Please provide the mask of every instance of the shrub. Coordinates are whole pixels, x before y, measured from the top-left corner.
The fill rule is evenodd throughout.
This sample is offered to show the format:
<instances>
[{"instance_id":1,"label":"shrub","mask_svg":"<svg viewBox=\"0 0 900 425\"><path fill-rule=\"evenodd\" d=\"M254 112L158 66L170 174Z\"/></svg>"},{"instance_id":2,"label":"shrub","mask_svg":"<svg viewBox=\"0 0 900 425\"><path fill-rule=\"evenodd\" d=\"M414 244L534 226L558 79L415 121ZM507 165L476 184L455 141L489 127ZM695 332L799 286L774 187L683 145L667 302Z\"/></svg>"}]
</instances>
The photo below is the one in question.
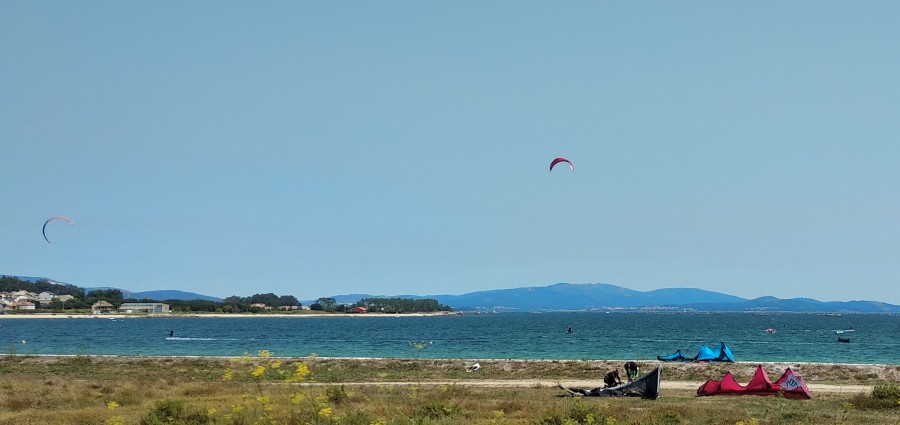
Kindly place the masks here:
<instances>
[{"instance_id":1,"label":"shrub","mask_svg":"<svg viewBox=\"0 0 900 425\"><path fill-rule=\"evenodd\" d=\"M329 402L334 404L339 405L343 404L349 400L350 395L343 384L339 386L330 386L326 388L325 392Z\"/></svg>"},{"instance_id":2,"label":"shrub","mask_svg":"<svg viewBox=\"0 0 900 425\"><path fill-rule=\"evenodd\" d=\"M886 399L894 401L900 400L900 386L888 383L879 383L874 386L873 391L873 397L879 399Z\"/></svg>"},{"instance_id":3,"label":"shrub","mask_svg":"<svg viewBox=\"0 0 900 425\"><path fill-rule=\"evenodd\" d=\"M211 421L206 414L195 409L191 409L185 406L183 402L179 400L164 400L157 403L151 412L141 418L139 425L202 425L207 424Z\"/></svg>"},{"instance_id":4,"label":"shrub","mask_svg":"<svg viewBox=\"0 0 900 425\"><path fill-rule=\"evenodd\" d=\"M900 386L888 383L879 383L874 386L871 395L861 394L854 396L851 400L851 404L855 407L863 409L874 409L883 410L900 408Z\"/></svg>"},{"instance_id":5,"label":"shrub","mask_svg":"<svg viewBox=\"0 0 900 425\"><path fill-rule=\"evenodd\" d=\"M567 412L554 411L544 416L539 423L542 425L557 425L580 424L603 424L608 422L606 415L602 412L596 406L592 405L585 406L581 400L577 400Z\"/></svg>"}]
</instances>

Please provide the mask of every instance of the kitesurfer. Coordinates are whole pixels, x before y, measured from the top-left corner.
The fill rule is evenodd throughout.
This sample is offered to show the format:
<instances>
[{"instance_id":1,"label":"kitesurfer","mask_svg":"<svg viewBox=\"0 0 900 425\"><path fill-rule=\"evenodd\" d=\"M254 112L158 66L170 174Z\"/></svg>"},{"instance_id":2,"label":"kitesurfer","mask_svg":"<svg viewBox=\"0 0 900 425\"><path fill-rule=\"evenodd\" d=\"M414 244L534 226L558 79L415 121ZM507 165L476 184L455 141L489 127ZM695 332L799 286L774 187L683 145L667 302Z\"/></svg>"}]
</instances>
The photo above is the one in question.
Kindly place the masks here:
<instances>
[{"instance_id":1,"label":"kitesurfer","mask_svg":"<svg viewBox=\"0 0 900 425\"><path fill-rule=\"evenodd\" d=\"M168 337L171 338L174 336L174 330L170 329L169 332Z\"/></svg>"},{"instance_id":2,"label":"kitesurfer","mask_svg":"<svg viewBox=\"0 0 900 425\"><path fill-rule=\"evenodd\" d=\"M619 372L618 369L613 369L615 370L609 372L605 375L604 380L605 388L613 387L622 384L621 380L619 376Z\"/></svg>"},{"instance_id":3,"label":"kitesurfer","mask_svg":"<svg viewBox=\"0 0 900 425\"><path fill-rule=\"evenodd\" d=\"M637 379L638 373L638 366L636 362L632 361L629 361L624 364L624 368L626 372L628 382L631 382Z\"/></svg>"}]
</instances>

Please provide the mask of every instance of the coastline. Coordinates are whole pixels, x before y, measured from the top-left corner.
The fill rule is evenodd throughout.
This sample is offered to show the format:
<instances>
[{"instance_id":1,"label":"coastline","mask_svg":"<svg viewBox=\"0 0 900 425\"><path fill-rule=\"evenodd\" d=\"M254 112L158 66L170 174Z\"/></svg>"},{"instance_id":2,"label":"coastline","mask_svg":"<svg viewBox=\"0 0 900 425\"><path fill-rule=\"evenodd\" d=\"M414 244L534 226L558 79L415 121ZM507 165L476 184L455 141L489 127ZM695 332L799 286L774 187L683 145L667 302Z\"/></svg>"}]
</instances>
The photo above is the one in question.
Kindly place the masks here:
<instances>
[{"instance_id":1,"label":"coastline","mask_svg":"<svg viewBox=\"0 0 900 425\"><path fill-rule=\"evenodd\" d=\"M401 313L397 314L377 313L264 313L260 314L248 313L181 313L159 314L133 314L121 313L99 314L73 313L8 313L0 314L0 319L129 319L152 318L301 318L324 317L421 317L458 315L462 313L450 312L418 313Z\"/></svg>"},{"instance_id":2,"label":"coastline","mask_svg":"<svg viewBox=\"0 0 900 425\"><path fill-rule=\"evenodd\" d=\"M606 371L622 368L624 360L565 360L471 359L433 359L346 357L292 357L274 356L265 358L241 357L243 362L278 360L283 361L301 361L314 368L326 370L369 370L368 374L355 376L352 380L343 379L336 382L357 385L406 385L421 384L436 385L459 384L487 387L553 387L564 382L567 386L590 387L599 385ZM759 365L772 379L776 378L788 367L806 381L811 390L830 393L857 393L871 390L878 382L900 382L900 365L787 362L684 363L670 363L654 361L639 361L641 373L646 373L658 366L662 366L662 384L665 389L687 390L696 389L708 379L718 379L730 372L740 384L748 382ZM228 367L234 364L235 356L164 356L7 354L0 356L0 363L11 362L45 366L88 359L96 365L139 367L145 365L207 364ZM418 364L416 378L393 376L396 371L410 369L410 364ZM466 373L466 369L473 363L480 363L479 373ZM314 382L309 385L327 385L335 382Z\"/></svg>"}]
</instances>

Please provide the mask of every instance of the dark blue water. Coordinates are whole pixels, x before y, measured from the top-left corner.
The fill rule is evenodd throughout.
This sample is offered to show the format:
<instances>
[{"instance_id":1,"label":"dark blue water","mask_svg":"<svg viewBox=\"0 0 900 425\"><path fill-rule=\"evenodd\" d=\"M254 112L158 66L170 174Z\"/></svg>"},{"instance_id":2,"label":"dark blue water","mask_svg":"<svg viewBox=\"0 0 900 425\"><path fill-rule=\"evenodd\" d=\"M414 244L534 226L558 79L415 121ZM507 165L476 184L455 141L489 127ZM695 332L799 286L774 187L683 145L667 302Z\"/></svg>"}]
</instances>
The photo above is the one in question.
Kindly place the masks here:
<instances>
[{"instance_id":1,"label":"dark blue water","mask_svg":"<svg viewBox=\"0 0 900 425\"><path fill-rule=\"evenodd\" d=\"M334 357L511 359L624 359L651 360L679 349L687 356L694 356L702 343L715 348L721 340L730 346L737 361L783 361L900 364L900 317L887 315L844 315L840 317L805 314L783 314L763 316L748 314L502 313L498 314L415 317L374 316L336 317L250 317L228 318L190 317L152 318L0 319L0 354L235 356L266 349L278 356L304 357L311 355ZM850 343L838 343L835 330L851 328L855 331L840 335L851 339ZM776 329L774 335L763 331L769 327ZM565 333L570 322L575 332ZM166 339L171 328L176 338Z\"/></svg>"}]
</instances>

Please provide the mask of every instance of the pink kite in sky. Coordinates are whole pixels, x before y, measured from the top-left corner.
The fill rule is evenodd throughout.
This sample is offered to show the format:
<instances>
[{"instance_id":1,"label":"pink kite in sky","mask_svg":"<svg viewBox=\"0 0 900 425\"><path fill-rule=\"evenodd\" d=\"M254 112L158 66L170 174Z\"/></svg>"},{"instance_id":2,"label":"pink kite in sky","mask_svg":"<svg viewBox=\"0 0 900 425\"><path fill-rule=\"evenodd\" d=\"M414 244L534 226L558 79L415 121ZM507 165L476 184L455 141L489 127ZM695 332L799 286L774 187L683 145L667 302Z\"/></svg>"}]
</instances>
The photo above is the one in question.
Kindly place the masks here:
<instances>
[{"instance_id":1,"label":"pink kite in sky","mask_svg":"<svg viewBox=\"0 0 900 425\"><path fill-rule=\"evenodd\" d=\"M569 166L572 171L574 171L574 165L567 159L563 157L558 157L553 160L550 164L550 171L552 171L554 166L559 163L562 162L568 163Z\"/></svg>"}]
</instances>

